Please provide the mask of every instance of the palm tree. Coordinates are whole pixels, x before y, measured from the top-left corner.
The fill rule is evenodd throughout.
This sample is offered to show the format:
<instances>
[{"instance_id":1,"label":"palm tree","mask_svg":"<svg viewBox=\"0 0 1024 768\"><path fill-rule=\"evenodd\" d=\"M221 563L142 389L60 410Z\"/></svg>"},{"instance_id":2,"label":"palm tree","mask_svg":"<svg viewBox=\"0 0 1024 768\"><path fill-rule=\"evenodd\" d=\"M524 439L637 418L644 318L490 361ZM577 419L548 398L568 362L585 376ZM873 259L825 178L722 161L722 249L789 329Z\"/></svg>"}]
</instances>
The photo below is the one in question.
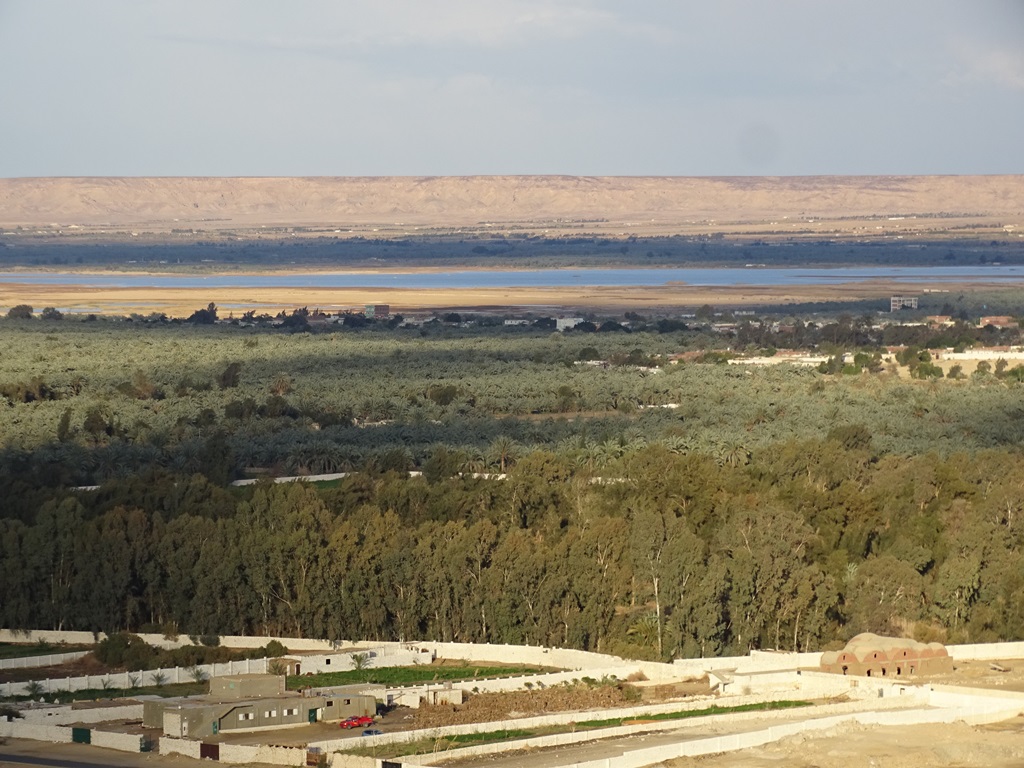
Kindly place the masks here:
<instances>
[{"instance_id":1,"label":"palm tree","mask_svg":"<svg viewBox=\"0 0 1024 768\"><path fill-rule=\"evenodd\" d=\"M518 452L518 445L514 440L505 435L499 435L491 444L488 451L489 458L493 464L497 464L500 472L504 474L510 464L514 462Z\"/></svg>"}]
</instances>

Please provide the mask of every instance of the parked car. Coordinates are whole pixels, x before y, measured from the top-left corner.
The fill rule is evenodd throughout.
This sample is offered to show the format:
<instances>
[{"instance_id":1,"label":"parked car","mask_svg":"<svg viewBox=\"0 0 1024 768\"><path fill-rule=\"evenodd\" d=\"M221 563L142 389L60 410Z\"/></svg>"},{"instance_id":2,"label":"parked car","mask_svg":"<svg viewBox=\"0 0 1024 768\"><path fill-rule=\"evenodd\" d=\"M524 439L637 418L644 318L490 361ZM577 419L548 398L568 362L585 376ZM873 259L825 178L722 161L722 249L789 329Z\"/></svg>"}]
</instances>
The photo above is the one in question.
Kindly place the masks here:
<instances>
[{"instance_id":1,"label":"parked car","mask_svg":"<svg viewBox=\"0 0 1024 768\"><path fill-rule=\"evenodd\" d=\"M382 735L383 732L379 729L366 729L362 731L362 736L373 736Z\"/></svg>"},{"instance_id":2,"label":"parked car","mask_svg":"<svg viewBox=\"0 0 1024 768\"><path fill-rule=\"evenodd\" d=\"M359 728L374 724L374 720L371 716L363 716L352 716L347 718L339 723L339 727L345 729Z\"/></svg>"}]
</instances>

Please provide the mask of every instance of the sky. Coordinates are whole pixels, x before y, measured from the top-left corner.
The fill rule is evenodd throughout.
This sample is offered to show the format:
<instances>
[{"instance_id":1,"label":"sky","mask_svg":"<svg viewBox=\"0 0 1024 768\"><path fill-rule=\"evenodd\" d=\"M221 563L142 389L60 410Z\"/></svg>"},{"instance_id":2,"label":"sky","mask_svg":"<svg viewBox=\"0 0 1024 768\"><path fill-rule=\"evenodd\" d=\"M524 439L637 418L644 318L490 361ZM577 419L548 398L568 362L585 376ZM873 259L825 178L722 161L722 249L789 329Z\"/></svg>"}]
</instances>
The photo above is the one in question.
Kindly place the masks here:
<instances>
[{"instance_id":1,"label":"sky","mask_svg":"<svg viewBox=\"0 0 1024 768\"><path fill-rule=\"evenodd\" d=\"M335 176L517 174L630 175L1024 174L1024 0L376 0L0 0L0 176Z\"/></svg>"}]
</instances>

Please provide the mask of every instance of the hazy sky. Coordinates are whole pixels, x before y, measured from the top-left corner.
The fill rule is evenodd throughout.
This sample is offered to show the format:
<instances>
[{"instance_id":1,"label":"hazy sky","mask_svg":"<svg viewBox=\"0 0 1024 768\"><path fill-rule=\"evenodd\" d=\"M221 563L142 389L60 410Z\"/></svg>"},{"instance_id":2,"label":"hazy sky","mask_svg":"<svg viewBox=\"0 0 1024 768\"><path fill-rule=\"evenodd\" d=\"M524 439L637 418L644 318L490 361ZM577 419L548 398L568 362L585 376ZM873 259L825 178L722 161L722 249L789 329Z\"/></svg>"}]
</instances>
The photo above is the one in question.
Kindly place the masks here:
<instances>
[{"instance_id":1,"label":"hazy sky","mask_svg":"<svg viewBox=\"0 0 1024 768\"><path fill-rule=\"evenodd\" d=\"M507 174L656 175L1024 173L1024 0L431 0L0 0L0 176L111 175L392 175Z\"/></svg>"}]
</instances>

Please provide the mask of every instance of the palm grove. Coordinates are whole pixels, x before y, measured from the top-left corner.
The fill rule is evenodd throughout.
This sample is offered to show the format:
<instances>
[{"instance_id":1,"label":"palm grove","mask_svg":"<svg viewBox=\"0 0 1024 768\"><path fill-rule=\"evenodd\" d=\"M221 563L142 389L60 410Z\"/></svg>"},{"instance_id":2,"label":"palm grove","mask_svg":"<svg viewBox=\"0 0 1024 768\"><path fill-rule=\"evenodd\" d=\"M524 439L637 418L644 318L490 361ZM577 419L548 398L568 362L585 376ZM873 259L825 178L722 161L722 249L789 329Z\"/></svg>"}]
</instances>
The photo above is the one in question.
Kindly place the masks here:
<instances>
[{"instance_id":1,"label":"palm grove","mask_svg":"<svg viewBox=\"0 0 1024 768\"><path fill-rule=\"evenodd\" d=\"M561 645L655 658L706 655L757 648L820 649L867 630L973 642L1024 637L1022 534L1021 389L1015 378L985 372L960 380L913 380L876 367L845 376L787 367L740 369L709 353L703 361L666 365L666 354L715 344L702 330L675 326L633 333L553 334L542 328L383 328L292 334L239 328L22 320L4 323L3 416L0 620L7 627L276 634L344 638L460 640ZM279 473L349 472L334 483L229 487L228 480L263 469Z\"/></svg>"}]
</instances>

